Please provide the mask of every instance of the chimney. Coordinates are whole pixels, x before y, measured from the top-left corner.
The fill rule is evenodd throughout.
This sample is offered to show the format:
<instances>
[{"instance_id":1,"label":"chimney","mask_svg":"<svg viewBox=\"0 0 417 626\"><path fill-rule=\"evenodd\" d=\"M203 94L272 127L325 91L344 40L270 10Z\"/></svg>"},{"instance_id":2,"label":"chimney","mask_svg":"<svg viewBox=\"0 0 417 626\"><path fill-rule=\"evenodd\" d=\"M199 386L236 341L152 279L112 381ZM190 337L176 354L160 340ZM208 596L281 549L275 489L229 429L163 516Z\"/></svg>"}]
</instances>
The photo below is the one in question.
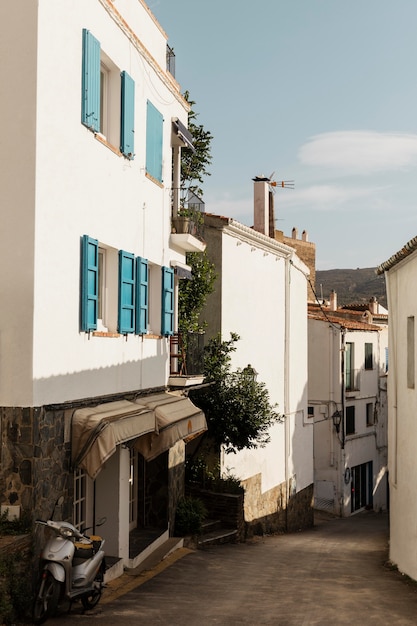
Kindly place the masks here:
<instances>
[{"instance_id":1,"label":"chimney","mask_svg":"<svg viewBox=\"0 0 417 626\"><path fill-rule=\"evenodd\" d=\"M369 311L370 311L372 315L374 315L378 314L379 309L379 305L377 300L376 297L372 297L370 300L369 305Z\"/></svg>"},{"instance_id":2,"label":"chimney","mask_svg":"<svg viewBox=\"0 0 417 626\"><path fill-rule=\"evenodd\" d=\"M293 227L292 230L292 238L294 239L298 239L298 229L295 227Z\"/></svg>"},{"instance_id":3,"label":"chimney","mask_svg":"<svg viewBox=\"0 0 417 626\"><path fill-rule=\"evenodd\" d=\"M302 241L307 242L308 242L308 234L306 230L303 230L302 235Z\"/></svg>"},{"instance_id":4,"label":"chimney","mask_svg":"<svg viewBox=\"0 0 417 626\"><path fill-rule=\"evenodd\" d=\"M260 174L253 179L254 183L254 230L268 236L270 235L270 194L269 185L270 179Z\"/></svg>"},{"instance_id":5,"label":"chimney","mask_svg":"<svg viewBox=\"0 0 417 626\"><path fill-rule=\"evenodd\" d=\"M335 291L333 289L330 295L330 310L332 311L336 311L337 309L337 295Z\"/></svg>"}]
</instances>

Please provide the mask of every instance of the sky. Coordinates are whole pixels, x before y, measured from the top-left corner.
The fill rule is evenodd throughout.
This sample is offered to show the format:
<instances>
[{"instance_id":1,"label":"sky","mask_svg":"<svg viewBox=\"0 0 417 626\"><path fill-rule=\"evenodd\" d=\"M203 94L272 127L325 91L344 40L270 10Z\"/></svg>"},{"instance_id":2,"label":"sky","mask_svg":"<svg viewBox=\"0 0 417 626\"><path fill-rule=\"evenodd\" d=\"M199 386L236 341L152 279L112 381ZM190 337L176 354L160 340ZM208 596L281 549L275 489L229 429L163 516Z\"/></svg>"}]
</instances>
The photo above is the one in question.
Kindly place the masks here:
<instances>
[{"instance_id":1,"label":"sky","mask_svg":"<svg viewBox=\"0 0 417 626\"><path fill-rule=\"evenodd\" d=\"M273 174L274 181L294 181L294 189L276 187L275 200L276 227L290 237L293 226L308 233L308 239L316 244L316 266L318 270L376 267L400 250L417 232L417 0L237 0L148 0L148 5L168 36L168 44L174 49L177 80L182 92L188 90L198 116L196 121L212 134L210 175L203 180L206 211L231 217L248 226L253 224L253 177Z\"/></svg>"}]
</instances>

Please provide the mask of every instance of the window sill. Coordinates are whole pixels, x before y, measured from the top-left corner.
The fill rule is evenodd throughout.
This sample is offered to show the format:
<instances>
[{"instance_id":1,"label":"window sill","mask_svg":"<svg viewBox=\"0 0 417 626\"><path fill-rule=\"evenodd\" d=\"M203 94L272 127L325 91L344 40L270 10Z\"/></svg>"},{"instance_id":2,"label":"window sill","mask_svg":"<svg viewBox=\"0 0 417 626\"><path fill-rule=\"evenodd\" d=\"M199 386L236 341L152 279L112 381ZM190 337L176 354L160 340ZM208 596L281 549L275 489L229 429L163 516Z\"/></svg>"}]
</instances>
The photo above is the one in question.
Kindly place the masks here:
<instances>
[{"instance_id":1,"label":"window sill","mask_svg":"<svg viewBox=\"0 0 417 626\"><path fill-rule=\"evenodd\" d=\"M120 150L110 143L107 140L104 136L98 133L95 133L94 137L95 136L96 140L113 152L115 154L120 157L124 156L123 155L120 151Z\"/></svg>"},{"instance_id":2,"label":"window sill","mask_svg":"<svg viewBox=\"0 0 417 626\"><path fill-rule=\"evenodd\" d=\"M158 334L148 333L141 336L145 339L162 339L162 335Z\"/></svg>"},{"instance_id":3,"label":"window sill","mask_svg":"<svg viewBox=\"0 0 417 626\"><path fill-rule=\"evenodd\" d=\"M92 334L95 337L101 337L114 338L118 338L122 336L121 334L116 332L100 331L93 331Z\"/></svg>"},{"instance_id":4,"label":"window sill","mask_svg":"<svg viewBox=\"0 0 417 626\"><path fill-rule=\"evenodd\" d=\"M164 187L163 182L160 181L155 178L147 172L145 172L145 174L146 178L147 178L161 188L163 188Z\"/></svg>"}]
</instances>

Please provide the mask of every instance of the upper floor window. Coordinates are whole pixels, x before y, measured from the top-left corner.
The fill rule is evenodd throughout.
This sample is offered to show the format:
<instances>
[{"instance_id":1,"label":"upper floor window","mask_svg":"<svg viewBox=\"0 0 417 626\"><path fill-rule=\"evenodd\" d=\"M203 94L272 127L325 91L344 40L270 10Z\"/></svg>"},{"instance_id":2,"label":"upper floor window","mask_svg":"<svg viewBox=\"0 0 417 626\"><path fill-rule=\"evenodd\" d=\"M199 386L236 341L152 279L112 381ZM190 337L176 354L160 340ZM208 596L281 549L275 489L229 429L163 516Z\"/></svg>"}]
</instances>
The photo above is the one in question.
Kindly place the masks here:
<instances>
[{"instance_id":1,"label":"upper floor window","mask_svg":"<svg viewBox=\"0 0 417 626\"><path fill-rule=\"evenodd\" d=\"M148 99L147 104L146 137L146 173L159 182L163 182L162 176L163 154L163 116Z\"/></svg>"},{"instance_id":2,"label":"upper floor window","mask_svg":"<svg viewBox=\"0 0 417 626\"><path fill-rule=\"evenodd\" d=\"M94 132L102 135L106 141L120 151L131 160L134 156L134 115L135 95L134 82L127 72L121 71L106 54L102 51L100 43L88 30L83 29L82 74L82 123Z\"/></svg>"},{"instance_id":3,"label":"upper floor window","mask_svg":"<svg viewBox=\"0 0 417 626\"><path fill-rule=\"evenodd\" d=\"M350 435L355 433L355 406L347 406L346 409L346 435Z\"/></svg>"},{"instance_id":4,"label":"upper floor window","mask_svg":"<svg viewBox=\"0 0 417 626\"><path fill-rule=\"evenodd\" d=\"M375 421L374 403L367 403L366 406L366 426L370 426L374 425Z\"/></svg>"},{"instance_id":5,"label":"upper floor window","mask_svg":"<svg viewBox=\"0 0 417 626\"><path fill-rule=\"evenodd\" d=\"M99 330L103 331L118 332L122 334L148 334L151 320L152 331L166 336L174 334L174 272L172 268L165 267L153 268L153 277L151 281L148 261L123 250L118 251L100 243L94 238L84 235L82 239L81 264L81 330L86 332ZM149 313L149 308L152 312L151 319Z\"/></svg>"},{"instance_id":6,"label":"upper floor window","mask_svg":"<svg viewBox=\"0 0 417 626\"><path fill-rule=\"evenodd\" d=\"M368 370L372 370L373 368L373 344L371 343L365 343L365 369Z\"/></svg>"}]
</instances>

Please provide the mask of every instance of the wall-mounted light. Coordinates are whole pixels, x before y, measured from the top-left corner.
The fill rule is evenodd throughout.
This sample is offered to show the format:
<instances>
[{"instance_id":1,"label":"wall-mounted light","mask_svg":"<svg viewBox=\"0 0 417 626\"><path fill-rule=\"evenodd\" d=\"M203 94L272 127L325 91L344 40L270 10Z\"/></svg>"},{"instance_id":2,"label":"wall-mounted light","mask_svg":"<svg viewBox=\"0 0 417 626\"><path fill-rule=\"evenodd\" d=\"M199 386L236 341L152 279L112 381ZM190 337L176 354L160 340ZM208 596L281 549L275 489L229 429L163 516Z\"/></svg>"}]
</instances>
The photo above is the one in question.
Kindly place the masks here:
<instances>
[{"instance_id":1,"label":"wall-mounted light","mask_svg":"<svg viewBox=\"0 0 417 626\"><path fill-rule=\"evenodd\" d=\"M342 421L342 415L340 411L338 410L337 410L333 413L332 418L332 419L336 432L339 433L340 429L341 419Z\"/></svg>"},{"instance_id":2,"label":"wall-mounted light","mask_svg":"<svg viewBox=\"0 0 417 626\"><path fill-rule=\"evenodd\" d=\"M249 363L242 371L243 376L249 381L256 382L257 377L258 373Z\"/></svg>"}]
</instances>

